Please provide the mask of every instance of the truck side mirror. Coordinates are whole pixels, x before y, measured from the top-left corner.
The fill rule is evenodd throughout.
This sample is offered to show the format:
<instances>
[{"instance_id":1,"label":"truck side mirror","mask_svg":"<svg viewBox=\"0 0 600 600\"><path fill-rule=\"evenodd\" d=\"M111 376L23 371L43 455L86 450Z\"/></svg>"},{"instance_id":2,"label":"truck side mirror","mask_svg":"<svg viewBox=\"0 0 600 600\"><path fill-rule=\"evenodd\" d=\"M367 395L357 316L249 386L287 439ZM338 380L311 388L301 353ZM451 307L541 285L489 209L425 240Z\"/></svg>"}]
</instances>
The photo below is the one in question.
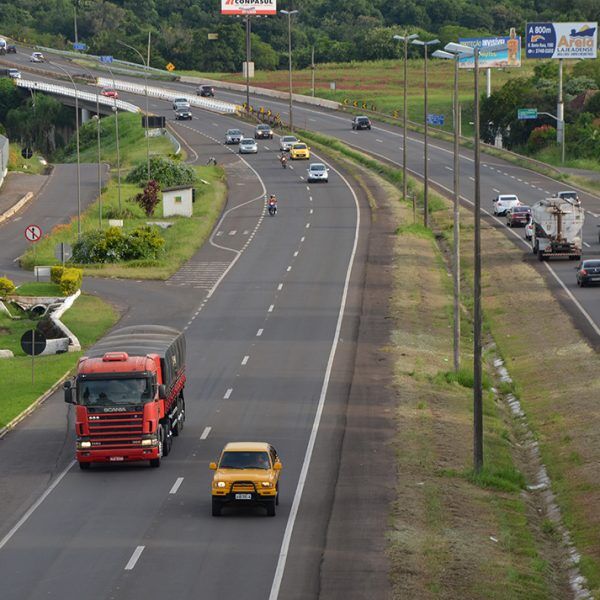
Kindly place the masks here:
<instances>
[{"instance_id":1,"label":"truck side mirror","mask_svg":"<svg viewBox=\"0 0 600 600\"><path fill-rule=\"evenodd\" d=\"M277 471L282 469L282 463L280 461L276 461L278 462L275 462L273 467L275 471L276 469Z\"/></svg>"},{"instance_id":2,"label":"truck side mirror","mask_svg":"<svg viewBox=\"0 0 600 600\"><path fill-rule=\"evenodd\" d=\"M167 392L166 387L164 384L160 384L158 387L158 393L159 399L163 400L167 398Z\"/></svg>"},{"instance_id":3,"label":"truck side mirror","mask_svg":"<svg viewBox=\"0 0 600 600\"><path fill-rule=\"evenodd\" d=\"M63 385L64 395L64 401L69 404L75 404L74 398L73 395L73 388L72 383L70 380L66 380Z\"/></svg>"},{"instance_id":4,"label":"truck side mirror","mask_svg":"<svg viewBox=\"0 0 600 600\"><path fill-rule=\"evenodd\" d=\"M209 469L212 470L216 470L217 468L217 466L216 462L210 462L209 465Z\"/></svg>"}]
</instances>

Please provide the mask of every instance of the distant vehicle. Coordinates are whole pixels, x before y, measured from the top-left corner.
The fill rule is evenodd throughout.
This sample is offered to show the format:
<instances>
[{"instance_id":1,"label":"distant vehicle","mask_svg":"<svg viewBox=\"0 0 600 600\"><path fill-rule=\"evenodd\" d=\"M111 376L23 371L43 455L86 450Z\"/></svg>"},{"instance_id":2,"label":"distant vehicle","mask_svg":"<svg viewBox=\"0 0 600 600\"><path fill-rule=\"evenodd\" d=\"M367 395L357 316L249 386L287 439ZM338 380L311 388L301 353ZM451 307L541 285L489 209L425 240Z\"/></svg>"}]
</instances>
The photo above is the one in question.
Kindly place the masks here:
<instances>
[{"instance_id":1,"label":"distant vehicle","mask_svg":"<svg viewBox=\"0 0 600 600\"><path fill-rule=\"evenodd\" d=\"M600 260L583 260L576 268L577 272L576 276L577 286L584 287L589 284L600 283Z\"/></svg>"},{"instance_id":2,"label":"distant vehicle","mask_svg":"<svg viewBox=\"0 0 600 600\"><path fill-rule=\"evenodd\" d=\"M38 63L42 63L46 61L45 60L44 55L40 52L33 52L30 57L30 62Z\"/></svg>"},{"instance_id":3,"label":"distant vehicle","mask_svg":"<svg viewBox=\"0 0 600 600\"><path fill-rule=\"evenodd\" d=\"M366 129L371 130L371 122L369 118L365 116L355 116L352 120L352 129L355 130Z\"/></svg>"},{"instance_id":4,"label":"distant vehicle","mask_svg":"<svg viewBox=\"0 0 600 600\"><path fill-rule=\"evenodd\" d=\"M292 145L290 149L290 159L294 160L299 159L310 159L310 148L304 143L300 142Z\"/></svg>"},{"instance_id":5,"label":"distant vehicle","mask_svg":"<svg viewBox=\"0 0 600 600\"><path fill-rule=\"evenodd\" d=\"M572 190L567 190L563 191L560 191L555 194L555 197L577 204L581 203L580 202L579 197L577 192Z\"/></svg>"},{"instance_id":6,"label":"distant vehicle","mask_svg":"<svg viewBox=\"0 0 600 600\"><path fill-rule=\"evenodd\" d=\"M269 125L265 124L260 124L255 127L254 138L257 139L273 139L273 135L274 135L273 131Z\"/></svg>"},{"instance_id":7,"label":"distant vehicle","mask_svg":"<svg viewBox=\"0 0 600 600\"><path fill-rule=\"evenodd\" d=\"M6 71L7 76L14 79L19 79L23 78L21 73L18 69L14 68L8 68Z\"/></svg>"},{"instance_id":8,"label":"distant vehicle","mask_svg":"<svg viewBox=\"0 0 600 600\"><path fill-rule=\"evenodd\" d=\"M504 216L508 210L514 206L520 205L520 202L517 196L513 194L500 194L493 199L493 214L496 216Z\"/></svg>"},{"instance_id":9,"label":"distant vehicle","mask_svg":"<svg viewBox=\"0 0 600 600\"><path fill-rule=\"evenodd\" d=\"M263 442L236 442L225 445L218 462L211 462L209 466L211 470L215 471L212 484L212 516L221 516L222 508L227 505L259 505L265 508L268 516L276 516L276 507L279 503L279 481L282 465L275 448L270 444Z\"/></svg>"},{"instance_id":10,"label":"distant vehicle","mask_svg":"<svg viewBox=\"0 0 600 600\"><path fill-rule=\"evenodd\" d=\"M179 108L175 110L175 116L176 120L191 120L192 118L192 113L190 109L188 108Z\"/></svg>"},{"instance_id":11,"label":"distant vehicle","mask_svg":"<svg viewBox=\"0 0 600 600\"><path fill-rule=\"evenodd\" d=\"M308 173L307 178L308 182L319 181L328 182L328 174L329 170L324 164L320 163L311 163L308 169L307 168Z\"/></svg>"},{"instance_id":12,"label":"distant vehicle","mask_svg":"<svg viewBox=\"0 0 600 600\"><path fill-rule=\"evenodd\" d=\"M17 52L17 50L16 45L12 44L10 44L6 46L6 53L9 54L16 54Z\"/></svg>"},{"instance_id":13,"label":"distant vehicle","mask_svg":"<svg viewBox=\"0 0 600 600\"><path fill-rule=\"evenodd\" d=\"M242 138L239 143L239 147L238 151L240 154L249 153L258 153L258 144L254 139L250 138Z\"/></svg>"},{"instance_id":14,"label":"distant vehicle","mask_svg":"<svg viewBox=\"0 0 600 600\"><path fill-rule=\"evenodd\" d=\"M282 136L280 139L280 150L283 151L289 151L292 145L299 142L299 140L294 136Z\"/></svg>"},{"instance_id":15,"label":"distant vehicle","mask_svg":"<svg viewBox=\"0 0 600 600\"><path fill-rule=\"evenodd\" d=\"M528 221L525 226L525 239L529 241L532 239L533 231L533 221L530 213Z\"/></svg>"},{"instance_id":16,"label":"distant vehicle","mask_svg":"<svg viewBox=\"0 0 600 600\"><path fill-rule=\"evenodd\" d=\"M196 93L198 95L204 97L214 97L215 95L215 88L210 85L202 85L197 88Z\"/></svg>"},{"instance_id":17,"label":"distant vehicle","mask_svg":"<svg viewBox=\"0 0 600 600\"><path fill-rule=\"evenodd\" d=\"M115 89L105 88L100 92L102 96L118 99L118 93Z\"/></svg>"},{"instance_id":18,"label":"distant vehicle","mask_svg":"<svg viewBox=\"0 0 600 600\"><path fill-rule=\"evenodd\" d=\"M552 257L567 257L571 260L580 260L582 253L582 231L584 220L584 210L580 204L575 204L571 201L553 197L542 200L531 207L531 211L533 223L532 250L538 257L541 262Z\"/></svg>"},{"instance_id":19,"label":"distant vehicle","mask_svg":"<svg viewBox=\"0 0 600 600\"><path fill-rule=\"evenodd\" d=\"M507 224L508 227L520 226L521 225L525 226L530 219L531 211L530 207L525 205L518 205L512 207L506 212Z\"/></svg>"},{"instance_id":20,"label":"distant vehicle","mask_svg":"<svg viewBox=\"0 0 600 600\"><path fill-rule=\"evenodd\" d=\"M238 129L228 129L225 136L225 144L239 144L243 136L242 132Z\"/></svg>"},{"instance_id":21,"label":"distant vehicle","mask_svg":"<svg viewBox=\"0 0 600 600\"><path fill-rule=\"evenodd\" d=\"M0 55L4 55L6 53L7 43L5 39L4 38L0 38Z\"/></svg>"},{"instance_id":22,"label":"distant vehicle","mask_svg":"<svg viewBox=\"0 0 600 600\"><path fill-rule=\"evenodd\" d=\"M174 110L178 109L179 108L190 108L190 103L188 99L186 98L176 98L173 100L173 104L172 106Z\"/></svg>"}]
</instances>

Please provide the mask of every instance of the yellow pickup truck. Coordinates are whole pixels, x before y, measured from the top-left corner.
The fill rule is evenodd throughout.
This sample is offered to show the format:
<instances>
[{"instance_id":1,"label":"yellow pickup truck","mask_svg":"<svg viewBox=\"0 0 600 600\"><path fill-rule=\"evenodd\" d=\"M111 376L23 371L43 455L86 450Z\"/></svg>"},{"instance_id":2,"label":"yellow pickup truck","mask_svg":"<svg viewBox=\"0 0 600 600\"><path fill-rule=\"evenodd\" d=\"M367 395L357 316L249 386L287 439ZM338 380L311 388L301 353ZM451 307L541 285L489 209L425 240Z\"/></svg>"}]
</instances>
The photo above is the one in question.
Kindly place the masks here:
<instances>
[{"instance_id":1,"label":"yellow pickup truck","mask_svg":"<svg viewBox=\"0 0 600 600\"><path fill-rule=\"evenodd\" d=\"M231 442L226 445L222 452L218 463L212 461L209 466L215 472L212 485L212 516L220 516L223 506L228 504L247 505L252 504L264 506L268 516L275 516L276 507L279 503L279 481L282 465L274 447L268 443L262 442Z\"/></svg>"}]
</instances>

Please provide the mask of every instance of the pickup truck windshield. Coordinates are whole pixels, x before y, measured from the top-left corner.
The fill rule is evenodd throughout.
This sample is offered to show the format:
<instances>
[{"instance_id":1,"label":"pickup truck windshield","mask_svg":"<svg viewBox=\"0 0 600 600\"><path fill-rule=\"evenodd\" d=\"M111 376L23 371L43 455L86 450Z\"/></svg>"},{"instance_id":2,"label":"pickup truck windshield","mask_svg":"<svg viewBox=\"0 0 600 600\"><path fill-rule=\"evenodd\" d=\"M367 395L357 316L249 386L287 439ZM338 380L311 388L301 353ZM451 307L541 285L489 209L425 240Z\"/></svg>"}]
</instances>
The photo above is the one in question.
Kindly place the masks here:
<instances>
[{"instance_id":1,"label":"pickup truck windshield","mask_svg":"<svg viewBox=\"0 0 600 600\"><path fill-rule=\"evenodd\" d=\"M82 381L78 383L79 398L79 404L86 406L113 406L139 404L149 402L152 398L152 388L148 379L144 378L133 378L127 379L87 380Z\"/></svg>"},{"instance_id":2,"label":"pickup truck windshield","mask_svg":"<svg viewBox=\"0 0 600 600\"><path fill-rule=\"evenodd\" d=\"M219 466L222 469L262 469L267 470L271 468L269 457L267 452L255 451L244 452L246 451L229 451L223 453Z\"/></svg>"}]
</instances>

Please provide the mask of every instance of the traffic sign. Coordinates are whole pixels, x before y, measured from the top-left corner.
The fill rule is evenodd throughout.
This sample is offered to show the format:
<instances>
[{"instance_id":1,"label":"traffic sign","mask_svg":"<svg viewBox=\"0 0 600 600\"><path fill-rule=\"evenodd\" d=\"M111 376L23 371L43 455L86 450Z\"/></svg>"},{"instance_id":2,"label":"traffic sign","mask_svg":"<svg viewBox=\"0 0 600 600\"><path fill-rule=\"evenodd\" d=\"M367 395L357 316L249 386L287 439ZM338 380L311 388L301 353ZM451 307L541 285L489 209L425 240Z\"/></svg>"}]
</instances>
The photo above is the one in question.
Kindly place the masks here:
<instances>
[{"instance_id":1,"label":"traffic sign","mask_svg":"<svg viewBox=\"0 0 600 600\"><path fill-rule=\"evenodd\" d=\"M78 42L73 44L73 49L76 50L81 50L85 51L87 48L86 44Z\"/></svg>"},{"instance_id":2,"label":"traffic sign","mask_svg":"<svg viewBox=\"0 0 600 600\"><path fill-rule=\"evenodd\" d=\"M518 111L518 119L520 120L537 119L538 115L538 111L537 108L519 108Z\"/></svg>"},{"instance_id":3,"label":"traffic sign","mask_svg":"<svg viewBox=\"0 0 600 600\"><path fill-rule=\"evenodd\" d=\"M174 71L176 67L175 66L174 64L170 63L169 62L166 66L166 69L170 72Z\"/></svg>"},{"instance_id":4,"label":"traffic sign","mask_svg":"<svg viewBox=\"0 0 600 600\"><path fill-rule=\"evenodd\" d=\"M24 234L26 238L29 242L36 242L40 240L42 236L42 229L38 226L33 224L26 227Z\"/></svg>"},{"instance_id":5,"label":"traffic sign","mask_svg":"<svg viewBox=\"0 0 600 600\"><path fill-rule=\"evenodd\" d=\"M106 55L104 56L100 56L99 58L100 62L105 63L112 63L113 61L113 56L110 56Z\"/></svg>"},{"instance_id":6,"label":"traffic sign","mask_svg":"<svg viewBox=\"0 0 600 600\"><path fill-rule=\"evenodd\" d=\"M60 261L63 265L72 255L72 248L69 244L64 242L60 242L55 245L55 255L56 259Z\"/></svg>"},{"instance_id":7,"label":"traffic sign","mask_svg":"<svg viewBox=\"0 0 600 600\"><path fill-rule=\"evenodd\" d=\"M23 148L22 149L21 154L24 159L29 159L32 157L33 153L32 148L30 147L25 147Z\"/></svg>"},{"instance_id":8,"label":"traffic sign","mask_svg":"<svg viewBox=\"0 0 600 600\"><path fill-rule=\"evenodd\" d=\"M47 341L45 335L35 329L33 329L24 332L20 340L21 348L27 355L34 356L40 355L46 349Z\"/></svg>"},{"instance_id":9,"label":"traffic sign","mask_svg":"<svg viewBox=\"0 0 600 600\"><path fill-rule=\"evenodd\" d=\"M445 121L444 116L443 114L435 114L431 113L427 115L427 123L431 125L439 126L443 126Z\"/></svg>"}]
</instances>

